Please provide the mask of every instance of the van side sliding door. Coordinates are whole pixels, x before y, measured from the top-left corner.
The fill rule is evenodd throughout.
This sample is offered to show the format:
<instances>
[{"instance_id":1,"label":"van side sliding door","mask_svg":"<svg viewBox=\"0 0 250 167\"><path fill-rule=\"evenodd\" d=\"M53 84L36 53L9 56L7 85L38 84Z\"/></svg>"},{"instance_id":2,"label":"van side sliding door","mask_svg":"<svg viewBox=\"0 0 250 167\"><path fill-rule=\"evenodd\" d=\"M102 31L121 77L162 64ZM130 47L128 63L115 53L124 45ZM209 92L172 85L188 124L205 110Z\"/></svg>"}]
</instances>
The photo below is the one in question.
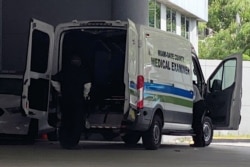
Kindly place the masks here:
<instances>
[{"instance_id":1,"label":"van side sliding door","mask_svg":"<svg viewBox=\"0 0 250 167\"><path fill-rule=\"evenodd\" d=\"M53 51L54 39L54 27L38 20L33 19L31 22L30 27L29 41L26 64L26 68L24 76L23 86L22 101L22 106L25 112L28 117L40 119L43 118L47 118L48 114L49 91L50 89L50 77L52 62Z\"/></svg>"},{"instance_id":2,"label":"van side sliding door","mask_svg":"<svg viewBox=\"0 0 250 167\"><path fill-rule=\"evenodd\" d=\"M228 57L219 64L219 65L211 75L208 80L207 84L207 90L206 101L214 127L214 129L223 130L237 130L239 127L241 117L240 114L241 107L242 87L242 54L235 54Z\"/></svg>"}]
</instances>

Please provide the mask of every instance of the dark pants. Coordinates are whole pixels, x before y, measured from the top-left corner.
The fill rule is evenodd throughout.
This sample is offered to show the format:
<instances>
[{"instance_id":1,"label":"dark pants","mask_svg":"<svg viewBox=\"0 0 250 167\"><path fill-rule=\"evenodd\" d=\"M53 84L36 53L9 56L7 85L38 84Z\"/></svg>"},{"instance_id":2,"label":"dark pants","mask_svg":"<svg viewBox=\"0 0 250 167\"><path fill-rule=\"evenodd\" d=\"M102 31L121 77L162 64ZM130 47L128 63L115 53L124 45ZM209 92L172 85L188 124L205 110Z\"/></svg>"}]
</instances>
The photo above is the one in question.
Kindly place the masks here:
<instances>
[{"instance_id":1,"label":"dark pants","mask_svg":"<svg viewBox=\"0 0 250 167\"><path fill-rule=\"evenodd\" d=\"M70 143L69 146L72 145L76 145L79 141L83 130L85 117L84 106L84 99L82 98L70 98L71 96L62 97L61 114L61 125L59 133L59 137L61 138L60 142Z\"/></svg>"},{"instance_id":2,"label":"dark pants","mask_svg":"<svg viewBox=\"0 0 250 167\"><path fill-rule=\"evenodd\" d=\"M200 101L194 103L193 110L193 121L192 126L194 130L196 133L200 133L200 131L202 128L202 121L203 115L205 111L205 102L204 100L200 100Z\"/></svg>"}]
</instances>

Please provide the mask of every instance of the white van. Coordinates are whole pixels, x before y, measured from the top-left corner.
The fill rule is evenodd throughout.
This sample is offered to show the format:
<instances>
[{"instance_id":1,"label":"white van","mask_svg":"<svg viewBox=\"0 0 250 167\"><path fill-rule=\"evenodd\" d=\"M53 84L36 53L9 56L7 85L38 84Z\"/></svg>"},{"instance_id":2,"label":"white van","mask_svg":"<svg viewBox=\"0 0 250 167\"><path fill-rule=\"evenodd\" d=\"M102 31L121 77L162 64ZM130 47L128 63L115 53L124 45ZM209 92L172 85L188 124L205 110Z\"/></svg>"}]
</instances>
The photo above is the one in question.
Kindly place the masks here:
<instances>
[{"instance_id":1,"label":"white van","mask_svg":"<svg viewBox=\"0 0 250 167\"><path fill-rule=\"evenodd\" d=\"M235 54L222 61L212 74L206 83L197 57L193 51L190 42L180 36L143 25L136 25L131 21L126 22L116 21L76 21L58 25L55 30L52 26L40 21L33 19L31 23L27 60L22 99L22 106L28 116L40 120L48 119L49 104L51 84L50 85L51 76L62 70L70 55L74 52L81 54L91 67L92 85L88 109L89 115L89 127L84 131L88 133L101 133L107 140L120 135L125 144L136 144L142 136L143 145L147 149L156 149L160 147L162 134L167 135L192 135L196 146L208 146L212 141L214 129L238 130L240 121L242 78L242 54ZM204 99L205 104L197 116L199 120L195 122L193 110L193 101L194 97L193 84L197 86L201 95ZM69 147L75 145L79 142L79 138L76 143L67 143ZM73 137L80 134L72 134ZM81 125L84 126L84 120Z\"/></svg>"}]
</instances>

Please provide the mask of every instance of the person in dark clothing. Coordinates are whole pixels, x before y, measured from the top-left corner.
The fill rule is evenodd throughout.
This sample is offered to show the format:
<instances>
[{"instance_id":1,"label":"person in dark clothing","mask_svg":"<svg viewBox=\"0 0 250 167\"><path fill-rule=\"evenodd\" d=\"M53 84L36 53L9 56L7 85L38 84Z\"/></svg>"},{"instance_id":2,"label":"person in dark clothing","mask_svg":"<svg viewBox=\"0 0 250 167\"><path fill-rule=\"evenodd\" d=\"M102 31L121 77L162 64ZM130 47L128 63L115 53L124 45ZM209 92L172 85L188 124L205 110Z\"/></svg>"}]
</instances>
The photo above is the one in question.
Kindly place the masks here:
<instances>
[{"instance_id":1,"label":"person in dark clothing","mask_svg":"<svg viewBox=\"0 0 250 167\"><path fill-rule=\"evenodd\" d=\"M205 102L201 95L200 95L198 87L194 84L193 87L194 91L193 104L193 121L192 126L194 130L194 132L197 136L201 136L204 137L203 134L203 129L202 118L206 108ZM196 147L201 147L205 146L205 142L204 144L203 141L199 140L198 139L194 137L194 144L191 144L191 146Z\"/></svg>"},{"instance_id":2,"label":"person in dark clothing","mask_svg":"<svg viewBox=\"0 0 250 167\"><path fill-rule=\"evenodd\" d=\"M84 107L85 99L88 98L88 94L90 90L91 85L89 73L89 70L86 63L82 61L80 57L74 54L69 62L56 76L52 78L52 84L55 88L55 89L61 93L61 125L59 131L59 139L60 143L63 148L71 148L75 147L78 143L83 129L86 116L86 107Z\"/></svg>"}]
</instances>

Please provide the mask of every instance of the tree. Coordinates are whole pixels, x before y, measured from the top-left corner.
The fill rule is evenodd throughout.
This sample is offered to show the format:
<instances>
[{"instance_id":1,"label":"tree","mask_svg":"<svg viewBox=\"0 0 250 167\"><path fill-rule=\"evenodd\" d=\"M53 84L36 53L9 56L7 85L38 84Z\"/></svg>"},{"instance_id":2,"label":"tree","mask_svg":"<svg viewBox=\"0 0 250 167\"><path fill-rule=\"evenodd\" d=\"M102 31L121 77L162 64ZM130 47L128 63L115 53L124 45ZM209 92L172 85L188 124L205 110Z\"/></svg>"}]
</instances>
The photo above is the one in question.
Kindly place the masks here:
<instances>
[{"instance_id":1,"label":"tree","mask_svg":"<svg viewBox=\"0 0 250 167\"><path fill-rule=\"evenodd\" d=\"M211 34L209 34L206 38L199 40L199 54L200 58L213 59L222 59L230 54L237 52L244 52L243 60L250 60L250 50L248 49L250 45L250 0L209 0L209 18L208 22L204 25L203 23L198 26L201 28L208 28L213 30Z\"/></svg>"}]
</instances>

